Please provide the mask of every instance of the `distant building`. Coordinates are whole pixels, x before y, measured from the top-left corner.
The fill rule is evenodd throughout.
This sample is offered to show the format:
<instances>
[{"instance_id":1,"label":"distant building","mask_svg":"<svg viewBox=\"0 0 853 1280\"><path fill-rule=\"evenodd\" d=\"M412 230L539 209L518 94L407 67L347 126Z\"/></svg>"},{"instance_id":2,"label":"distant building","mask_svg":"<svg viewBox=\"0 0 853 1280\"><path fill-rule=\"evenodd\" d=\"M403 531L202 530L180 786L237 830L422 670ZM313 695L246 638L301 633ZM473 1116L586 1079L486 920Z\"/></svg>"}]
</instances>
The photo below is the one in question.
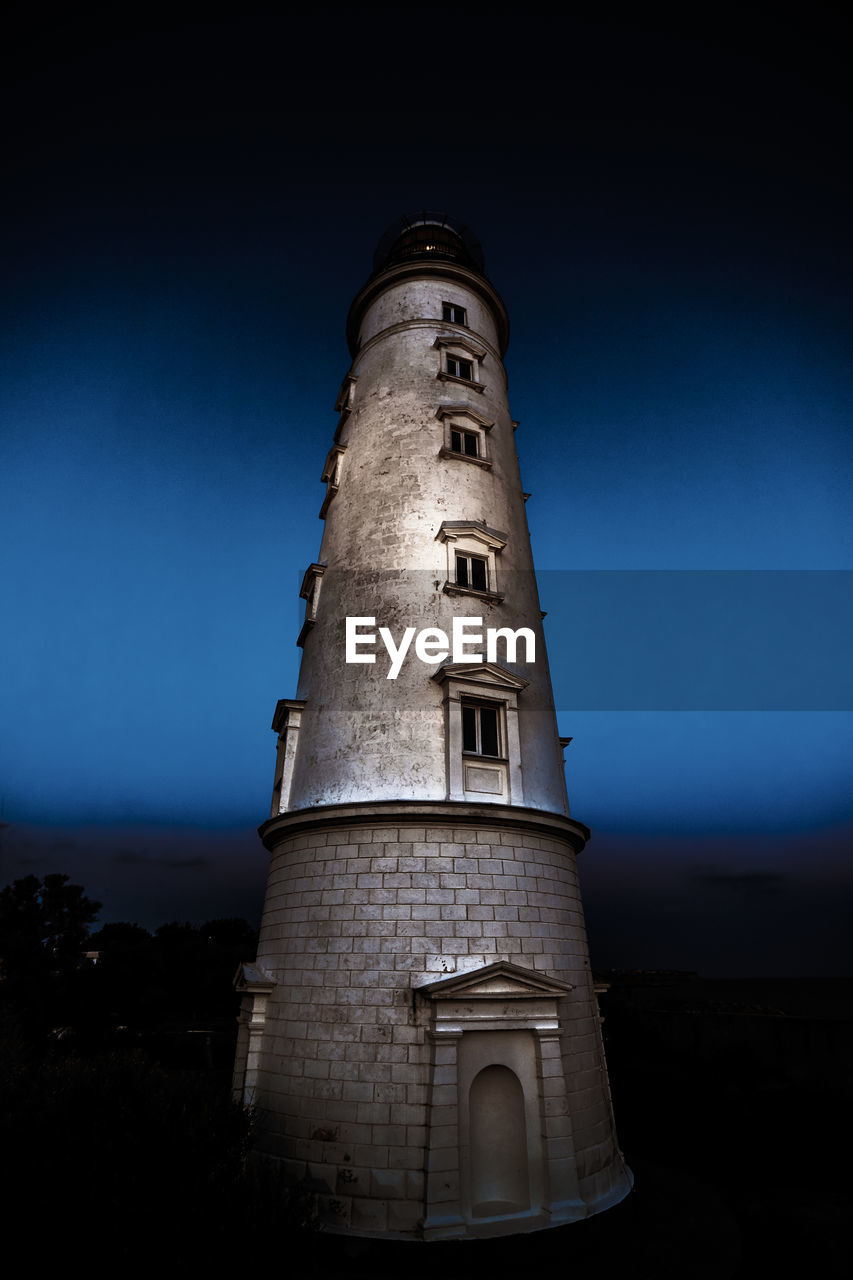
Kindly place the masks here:
<instances>
[{"instance_id":1,"label":"distant building","mask_svg":"<svg viewBox=\"0 0 853 1280\"><path fill-rule=\"evenodd\" d=\"M337 400L338 426L323 470L325 527L318 560L305 571L302 666L296 698L278 702L273 725L279 740L272 814L260 831L272 861L257 959L238 974L243 998L235 1091L259 1108L263 1151L318 1191L321 1214L332 1231L433 1240L533 1231L585 1218L623 1199L632 1184L616 1141L575 864L589 831L570 817L519 472L502 359L508 342L507 310L486 275L477 238L453 219L429 213L401 220L380 242L373 273L352 304L346 329L353 361Z\"/></svg>"}]
</instances>

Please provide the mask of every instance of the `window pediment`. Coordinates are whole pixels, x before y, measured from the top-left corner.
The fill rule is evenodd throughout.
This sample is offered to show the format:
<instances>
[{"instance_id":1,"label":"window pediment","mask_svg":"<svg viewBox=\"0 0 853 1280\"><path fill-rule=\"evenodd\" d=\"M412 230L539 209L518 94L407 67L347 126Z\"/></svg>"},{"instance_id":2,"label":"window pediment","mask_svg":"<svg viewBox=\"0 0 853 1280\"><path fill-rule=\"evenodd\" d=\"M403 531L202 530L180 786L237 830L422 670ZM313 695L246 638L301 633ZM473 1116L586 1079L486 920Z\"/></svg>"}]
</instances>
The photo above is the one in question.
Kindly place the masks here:
<instances>
[{"instance_id":1,"label":"window pediment","mask_svg":"<svg viewBox=\"0 0 853 1280\"><path fill-rule=\"evenodd\" d=\"M346 446L335 443L327 456L320 482L326 483L327 491L319 515L323 520L333 499L339 491L342 460L346 450Z\"/></svg>"},{"instance_id":2,"label":"window pediment","mask_svg":"<svg viewBox=\"0 0 853 1280\"><path fill-rule=\"evenodd\" d=\"M465 404L446 404L440 406L436 411L436 416L442 421L447 418L464 418L469 420L486 431L490 430L494 425L494 420L488 418Z\"/></svg>"},{"instance_id":3,"label":"window pediment","mask_svg":"<svg viewBox=\"0 0 853 1280\"><path fill-rule=\"evenodd\" d=\"M275 981L263 967L255 962L243 962L238 965L233 981L233 986L238 992L261 993L270 993L275 985Z\"/></svg>"},{"instance_id":4,"label":"window pediment","mask_svg":"<svg viewBox=\"0 0 853 1280\"><path fill-rule=\"evenodd\" d=\"M491 603L500 603L503 599L496 569L496 558L506 545L508 536L478 520L443 521L435 539L445 544L447 555L447 577L443 589L448 594L470 595L479 600Z\"/></svg>"},{"instance_id":5,"label":"window pediment","mask_svg":"<svg viewBox=\"0 0 853 1280\"><path fill-rule=\"evenodd\" d=\"M349 373L343 379L334 407L335 412L343 414L347 414L350 410L352 406L353 394L359 376Z\"/></svg>"},{"instance_id":6,"label":"window pediment","mask_svg":"<svg viewBox=\"0 0 853 1280\"><path fill-rule=\"evenodd\" d=\"M312 563L306 570L303 578L300 590L300 597L307 600L310 600L314 592L317 579L322 577L327 567L325 563Z\"/></svg>"},{"instance_id":7,"label":"window pediment","mask_svg":"<svg viewBox=\"0 0 853 1280\"><path fill-rule=\"evenodd\" d=\"M451 406L443 405L438 408L436 415L443 427L443 441L438 456L451 460L463 460L485 469L491 468L492 462L487 449L487 434L494 425L493 421L465 406Z\"/></svg>"},{"instance_id":8,"label":"window pediment","mask_svg":"<svg viewBox=\"0 0 853 1280\"><path fill-rule=\"evenodd\" d=\"M306 704L305 700L293 699L278 700L271 728L279 735L277 747L276 771L271 810L271 818L287 811L296 750L296 745L301 725L301 717Z\"/></svg>"},{"instance_id":9,"label":"window pediment","mask_svg":"<svg viewBox=\"0 0 853 1280\"><path fill-rule=\"evenodd\" d=\"M337 486L338 480L338 472L341 459L346 450L346 445L333 445L326 459L321 477L321 483L331 483Z\"/></svg>"},{"instance_id":10,"label":"window pediment","mask_svg":"<svg viewBox=\"0 0 853 1280\"><path fill-rule=\"evenodd\" d=\"M477 521L443 521L439 529L437 539L444 543L448 541L467 537L479 542L496 551L500 551L506 546L508 539L507 534L491 528L484 523Z\"/></svg>"},{"instance_id":11,"label":"window pediment","mask_svg":"<svg viewBox=\"0 0 853 1280\"><path fill-rule=\"evenodd\" d=\"M305 706L305 700L285 699L280 699L277 703L271 727L274 732L281 733L294 721L298 724L301 712Z\"/></svg>"},{"instance_id":12,"label":"window pediment","mask_svg":"<svg viewBox=\"0 0 853 1280\"><path fill-rule=\"evenodd\" d=\"M314 563L308 567L305 573L300 590L300 597L306 600L306 606L304 622L297 641L298 647L303 647L306 638L316 619L323 577L327 566L323 563Z\"/></svg>"},{"instance_id":13,"label":"window pediment","mask_svg":"<svg viewBox=\"0 0 853 1280\"><path fill-rule=\"evenodd\" d=\"M511 690L520 693L530 682L494 663L482 662L484 663L445 663L433 674L432 679L440 683L447 681L463 682L500 690Z\"/></svg>"},{"instance_id":14,"label":"window pediment","mask_svg":"<svg viewBox=\"0 0 853 1280\"><path fill-rule=\"evenodd\" d=\"M439 335L433 344L435 349L458 349L464 351L477 360L482 364L487 354L485 348L477 344L465 335L455 334L451 335Z\"/></svg>"}]
</instances>

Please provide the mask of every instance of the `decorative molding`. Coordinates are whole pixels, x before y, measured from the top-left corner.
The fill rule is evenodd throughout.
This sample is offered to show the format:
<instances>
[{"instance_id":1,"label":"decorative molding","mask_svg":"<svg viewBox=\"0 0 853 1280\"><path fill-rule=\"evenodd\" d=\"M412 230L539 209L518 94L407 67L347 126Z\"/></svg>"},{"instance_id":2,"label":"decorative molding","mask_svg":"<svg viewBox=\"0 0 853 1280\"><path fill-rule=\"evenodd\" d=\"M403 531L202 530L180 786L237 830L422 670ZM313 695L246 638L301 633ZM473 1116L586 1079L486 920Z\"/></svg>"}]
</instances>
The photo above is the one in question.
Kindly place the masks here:
<instances>
[{"instance_id":1,"label":"decorative molding","mask_svg":"<svg viewBox=\"0 0 853 1280\"><path fill-rule=\"evenodd\" d=\"M322 483L335 482L336 486L335 474L340 464L340 460L346 451L347 446L335 443L329 451L324 466L323 471L320 478Z\"/></svg>"},{"instance_id":2,"label":"decorative molding","mask_svg":"<svg viewBox=\"0 0 853 1280\"><path fill-rule=\"evenodd\" d=\"M533 970L501 961L419 986L414 992L415 1007L428 1024L434 1068L430 1105L430 1158L433 1144L441 1151L442 1163L427 1163L427 1212L423 1230L427 1239L504 1234L508 1230L536 1230L583 1214L575 1162L563 1157L570 1120L566 1079L559 1048L571 985ZM483 1094L474 1102L475 1082L495 1070L514 1079L520 1109L504 1118L526 1151L522 1165L504 1166L516 1194L511 1201L484 1199ZM474 1127L475 1105L479 1115L479 1142ZM492 1107L506 1095L492 1094ZM494 1185L489 1172L484 1185Z\"/></svg>"},{"instance_id":3,"label":"decorative molding","mask_svg":"<svg viewBox=\"0 0 853 1280\"><path fill-rule=\"evenodd\" d=\"M446 579L442 589L445 594L453 596L468 596L482 601L488 604L501 604L505 599L505 595L498 592L478 590L472 587L467 587Z\"/></svg>"},{"instance_id":4,"label":"decorative molding","mask_svg":"<svg viewBox=\"0 0 853 1280\"><path fill-rule=\"evenodd\" d=\"M457 520L455 521L443 521L436 535L436 539L443 542L469 536L497 551L501 550L506 546L508 539L508 534L492 528L481 521Z\"/></svg>"},{"instance_id":5,"label":"decorative molding","mask_svg":"<svg viewBox=\"0 0 853 1280\"><path fill-rule=\"evenodd\" d=\"M306 704L306 700L281 699L277 702L271 727L273 731L280 733L284 732L293 713L301 712Z\"/></svg>"},{"instance_id":6,"label":"decorative molding","mask_svg":"<svg viewBox=\"0 0 853 1280\"><path fill-rule=\"evenodd\" d=\"M348 414L351 410L353 396L356 384L358 380L358 376L350 372L345 375L340 388L334 407L334 411L341 414Z\"/></svg>"},{"instance_id":7,"label":"decorative molding","mask_svg":"<svg viewBox=\"0 0 853 1280\"><path fill-rule=\"evenodd\" d=\"M488 432L494 425L494 419L490 419L468 405L464 404L441 404L436 411L436 416L441 420L447 418L466 417Z\"/></svg>"},{"instance_id":8,"label":"decorative molding","mask_svg":"<svg viewBox=\"0 0 853 1280\"><path fill-rule=\"evenodd\" d=\"M377 274L371 277L353 301L347 320L347 339L350 351L354 357L359 349L359 332L362 318L370 304L391 285L411 279L434 279L437 275L445 282L449 280L463 285L485 302L495 320L499 345L499 358L507 348L509 337L509 321L503 301L489 281L478 272L455 262L440 259L433 262L419 260L415 262L405 262L385 267ZM438 322L434 319L424 321L434 328Z\"/></svg>"},{"instance_id":9,"label":"decorative molding","mask_svg":"<svg viewBox=\"0 0 853 1280\"><path fill-rule=\"evenodd\" d=\"M311 564L305 572L300 590L300 597L306 600L306 611L304 621L297 640L297 647L303 647L306 639L316 620L317 613L323 576L327 567L325 562Z\"/></svg>"},{"instance_id":10,"label":"decorative molding","mask_svg":"<svg viewBox=\"0 0 853 1280\"><path fill-rule=\"evenodd\" d=\"M275 980L256 962L239 964L232 984L241 996L235 1063L233 1096L236 1103L248 1105L253 1103L258 1082L263 1035L265 1027L267 1006L270 995L275 986Z\"/></svg>"},{"instance_id":11,"label":"decorative molding","mask_svg":"<svg viewBox=\"0 0 853 1280\"><path fill-rule=\"evenodd\" d=\"M450 680L478 684L499 690L511 690L519 692L528 686L530 682L495 663L482 662L477 664L471 663L445 663L430 677L440 685Z\"/></svg>"},{"instance_id":12,"label":"decorative molding","mask_svg":"<svg viewBox=\"0 0 853 1280\"><path fill-rule=\"evenodd\" d=\"M269 973L258 963L243 962L238 965L232 984L237 992L263 993L269 994L275 986L275 981Z\"/></svg>"},{"instance_id":13,"label":"decorative molding","mask_svg":"<svg viewBox=\"0 0 853 1280\"><path fill-rule=\"evenodd\" d=\"M532 970L502 960L492 964L423 985L415 989L417 994L435 1000L462 998L467 999L488 999L509 997L513 999L540 999L544 996L561 997L573 990L573 985Z\"/></svg>"},{"instance_id":14,"label":"decorative molding","mask_svg":"<svg viewBox=\"0 0 853 1280\"><path fill-rule=\"evenodd\" d=\"M271 728L279 735L277 748L276 771L271 810L271 819L287 811L289 802L298 736L301 723L301 716L306 704L304 700L285 700L278 700Z\"/></svg>"},{"instance_id":15,"label":"decorative molding","mask_svg":"<svg viewBox=\"0 0 853 1280\"><path fill-rule=\"evenodd\" d=\"M436 375L439 380L449 382L456 383L470 388L482 395L485 390L485 384L473 380L467 379L450 374L442 369Z\"/></svg>"},{"instance_id":16,"label":"decorative molding","mask_svg":"<svg viewBox=\"0 0 853 1280\"><path fill-rule=\"evenodd\" d=\"M315 562L308 566L304 574L299 594L301 598L309 600L314 589L315 581L323 576L327 567L327 562Z\"/></svg>"},{"instance_id":17,"label":"decorative molding","mask_svg":"<svg viewBox=\"0 0 853 1280\"><path fill-rule=\"evenodd\" d=\"M459 348L467 352L481 363L485 360L487 353L484 347L476 343L470 338L461 334L455 334L451 336L439 334L433 343L433 348L441 350Z\"/></svg>"},{"instance_id":18,"label":"decorative molding","mask_svg":"<svg viewBox=\"0 0 853 1280\"><path fill-rule=\"evenodd\" d=\"M564 814L512 804L447 800L442 801L398 800L394 801L358 801L332 805L319 805L274 815L257 829L265 847L270 851L292 836L335 828L367 828L383 825L395 826L442 825L448 828L492 829L565 841L574 853L580 853L591 835L588 827Z\"/></svg>"},{"instance_id":19,"label":"decorative molding","mask_svg":"<svg viewBox=\"0 0 853 1280\"><path fill-rule=\"evenodd\" d=\"M471 455L452 450L445 445L441 445L438 456L442 458L457 461L461 461L473 464L487 470L492 469L493 463L491 459Z\"/></svg>"}]
</instances>

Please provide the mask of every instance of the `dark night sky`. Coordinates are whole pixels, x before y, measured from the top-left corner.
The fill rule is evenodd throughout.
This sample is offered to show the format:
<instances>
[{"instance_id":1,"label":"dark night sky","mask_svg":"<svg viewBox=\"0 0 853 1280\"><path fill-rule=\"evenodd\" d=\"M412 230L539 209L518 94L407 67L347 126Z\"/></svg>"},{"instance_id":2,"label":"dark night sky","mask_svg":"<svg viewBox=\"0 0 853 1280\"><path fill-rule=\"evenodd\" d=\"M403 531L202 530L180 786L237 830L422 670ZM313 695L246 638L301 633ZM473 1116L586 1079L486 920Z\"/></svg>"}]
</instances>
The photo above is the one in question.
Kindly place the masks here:
<instances>
[{"instance_id":1,"label":"dark night sky","mask_svg":"<svg viewBox=\"0 0 853 1280\"><path fill-rule=\"evenodd\" d=\"M298 19L249 16L220 24L140 13L138 29L75 15L13 19L5 48L3 373L0 493L5 620L0 632L4 881L31 871L65 870L105 903L102 919L162 920L260 913L267 858L253 831L267 813L273 772L272 707L295 690L300 577L319 549L320 472L336 421L331 406L348 361L343 323L383 229L406 209L445 209L473 226L513 322L507 369L551 653L574 812L595 830L581 867L595 965L697 968L707 974L848 973L853 740L845 600L853 561L850 321L849 32L836 10L814 5L795 19L766 6L711 10L704 30L662 10L598 22L555 18L538 6L338 9L320 5ZM614 570L634 572L632 591L670 590L672 571L752 571L754 578L706 576L710 616L732 622L690 630L679 598L667 597L667 644L656 645L638 608L609 596ZM772 691L756 705L742 647L751 637ZM687 691L666 702L673 667L684 666Z\"/></svg>"}]
</instances>

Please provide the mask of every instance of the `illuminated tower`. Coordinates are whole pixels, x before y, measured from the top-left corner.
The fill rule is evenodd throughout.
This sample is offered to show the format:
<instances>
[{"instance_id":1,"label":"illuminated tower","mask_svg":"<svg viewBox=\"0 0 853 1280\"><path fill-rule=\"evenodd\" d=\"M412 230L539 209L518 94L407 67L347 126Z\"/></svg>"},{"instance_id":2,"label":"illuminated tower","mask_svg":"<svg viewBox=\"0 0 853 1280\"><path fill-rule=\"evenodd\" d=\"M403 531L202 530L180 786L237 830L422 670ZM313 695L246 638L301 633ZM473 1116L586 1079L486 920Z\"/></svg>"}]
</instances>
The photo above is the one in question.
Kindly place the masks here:
<instances>
[{"instance_id":1,"label":"illuminated tower","mask_svg":"<svg viewBox=\"0 0 853 1280\"><path fill-rule=\"evenodd\" d=\"M588 1217L624 1198L632 1181L617 1147L575 865L589 831L570 817L522 492L502 360L508 341L507 311L485 273L480 245L468 229L442 214L402 218L378 245L373 273L352 304L346 329L352 360L335 406L340 419L325 465L324 532L318 560L305 571L302 667L296 699L279 701L273 723L278 745L272 815L260 830L272 860L257 960L237 977L243 997L235 1088L260 1111L263 1151L317 1191L322 1215L332 1230L430 1240L532 1231Z\"/></svg>"}]
</instances>

